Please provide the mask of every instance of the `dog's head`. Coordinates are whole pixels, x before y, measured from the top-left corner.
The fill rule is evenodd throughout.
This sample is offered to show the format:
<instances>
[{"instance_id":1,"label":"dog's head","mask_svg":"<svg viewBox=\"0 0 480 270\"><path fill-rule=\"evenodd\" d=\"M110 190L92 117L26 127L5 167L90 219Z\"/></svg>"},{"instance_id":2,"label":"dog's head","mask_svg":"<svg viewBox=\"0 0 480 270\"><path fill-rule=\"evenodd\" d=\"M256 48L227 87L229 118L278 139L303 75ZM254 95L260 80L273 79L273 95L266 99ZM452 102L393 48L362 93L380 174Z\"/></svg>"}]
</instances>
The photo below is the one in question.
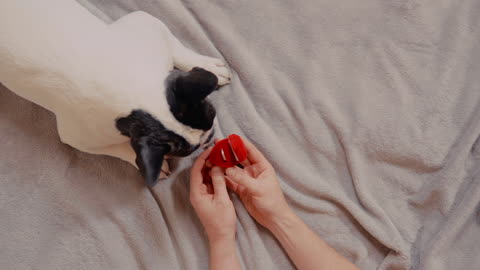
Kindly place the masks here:
<instances>
[{"instance_id":1,"label":"dog's head","mask_svg":"<svg viewBox=\"0 0 480 270\"><path fill-rule=\"evenodd\" d=\"M155 185L160 174L163 161L165 156L187 156L199 148L207 146L214 136L214 123L216 115L215 107L205 98L217 88L218 78L212 73L200 68L195 68L188 72L176 70L171 72L166 81L166 99L170 108L171 117L164 118L178 122L169 126L177 126L171 131L158 119L141 109L132 111L130 115L116 119L116 126L122 135L130 137L132 146L136 154L136 162L142 175L149 186Z\"/></svg>"}]
</instances>

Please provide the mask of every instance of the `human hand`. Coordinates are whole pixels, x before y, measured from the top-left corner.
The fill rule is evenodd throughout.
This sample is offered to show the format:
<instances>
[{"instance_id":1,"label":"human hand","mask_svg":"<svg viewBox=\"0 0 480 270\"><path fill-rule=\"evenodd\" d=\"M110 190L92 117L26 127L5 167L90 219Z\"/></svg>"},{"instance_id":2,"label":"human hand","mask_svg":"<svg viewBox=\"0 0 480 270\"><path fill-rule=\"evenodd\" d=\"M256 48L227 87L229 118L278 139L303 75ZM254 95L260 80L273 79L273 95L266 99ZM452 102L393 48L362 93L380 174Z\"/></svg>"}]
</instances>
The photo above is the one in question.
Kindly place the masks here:
<instances>
[{"instance_id":1,"label":"human hand","mask_svg":"<svg viewBox=\"0 0 480 270\"><path fill-rule=\"evenodd\" d=\"M207 234L210 244L217 242L234 241L236 230L236 216L234 207L227 192L224 171L219 167L213 167L210 172L212 182L205 182L201 172L210 153L211 148L202 153L195 162L191 170L190 183L190 200Z\"/></svg>"},{"instance_id":2,"label":"human hand","mask_svg":"<svg viewBox=\"0 0 480 270\"><path fill-rule=\"evenodd\" d=\"M242 138L248 151L247 159L242 164L244 169L233 167L226 169L227 186L239 196L245 207L252 217L261 224L271 230L276 224L284 219L292 216L293 212L286 202L284 195L281 189L274 169L259 150L252 144L248 141Z\"/></svg>"}]
</instances>

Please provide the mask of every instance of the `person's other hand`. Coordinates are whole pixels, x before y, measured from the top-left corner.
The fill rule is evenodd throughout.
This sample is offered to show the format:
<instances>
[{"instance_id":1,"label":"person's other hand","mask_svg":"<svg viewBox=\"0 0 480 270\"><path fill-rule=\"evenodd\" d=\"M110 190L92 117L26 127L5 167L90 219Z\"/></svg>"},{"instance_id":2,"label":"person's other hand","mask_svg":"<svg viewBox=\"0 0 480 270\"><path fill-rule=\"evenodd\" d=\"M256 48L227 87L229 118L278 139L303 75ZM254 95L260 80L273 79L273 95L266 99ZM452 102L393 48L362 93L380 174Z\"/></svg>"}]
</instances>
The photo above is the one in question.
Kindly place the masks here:
<instances>
[{"instance_id":1,"label":"person's other hand","mask_svg":"<svg viewBox=\"0 0 480 270\"><path fill-rule=\"evenodd\" d=\"M213 167L210 172L212 182L205 182L201 172L210 153L211 148L202 153L195 162L191 170L190 183L190 200L206 232L210 242L225 241L235 240L236 224L236 215L234 207L227 192L224 171L219 167Z\"/></svg>"},{"instance_id":2,"label":"person's other hand","mask_svg":"<svg viewBox=\"0 0 480 270\"><path fill-rule=\"evenodd\" d=\"M281 189L274 169L259 150L250 142L242 138L247 149L248 153L247 158L242 164L244 169L236 167L228 168L226 171L228 187L234 191L240 198L245 207L252 217L258 222L269 229L284 218L288 217L294 213L288 205Z\"/></svg>"}]
</instances>

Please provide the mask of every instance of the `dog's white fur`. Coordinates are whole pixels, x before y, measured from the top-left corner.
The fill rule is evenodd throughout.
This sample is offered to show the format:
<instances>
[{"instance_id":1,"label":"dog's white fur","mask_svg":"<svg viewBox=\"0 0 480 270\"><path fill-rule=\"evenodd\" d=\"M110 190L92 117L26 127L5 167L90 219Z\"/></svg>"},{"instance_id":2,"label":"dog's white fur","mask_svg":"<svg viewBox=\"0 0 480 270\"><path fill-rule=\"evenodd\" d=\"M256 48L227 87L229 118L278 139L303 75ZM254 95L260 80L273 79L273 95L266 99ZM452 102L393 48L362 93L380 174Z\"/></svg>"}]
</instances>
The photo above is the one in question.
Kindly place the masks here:
<instances>
[{"instance_id":1,"label":"dog's white fur","mask_svg":"<svg viewBox=\"0 0 480 270\"><path fill-rule=\"evenodd\" d=\"M184 125L176 120L170 111L165 96L164 79L174 67L187 71L196 66L206 69L217 75L220 85L229 83L230 74L221 60L196 54L182 45L161 21L144 12L135 12L127 15L110 25L106 24L73 0L0 0L0 80L4 85L17 94L55 113L60 137L63 142L85 152L114 156L130 162L135 166L135 154L130 145L129 138L121 135L115 127L115 118L129 114L134 109L144 109L161 121L165 127L183 137L191 144L199 143L209 134Z\"/></svg>"}]
</instances>

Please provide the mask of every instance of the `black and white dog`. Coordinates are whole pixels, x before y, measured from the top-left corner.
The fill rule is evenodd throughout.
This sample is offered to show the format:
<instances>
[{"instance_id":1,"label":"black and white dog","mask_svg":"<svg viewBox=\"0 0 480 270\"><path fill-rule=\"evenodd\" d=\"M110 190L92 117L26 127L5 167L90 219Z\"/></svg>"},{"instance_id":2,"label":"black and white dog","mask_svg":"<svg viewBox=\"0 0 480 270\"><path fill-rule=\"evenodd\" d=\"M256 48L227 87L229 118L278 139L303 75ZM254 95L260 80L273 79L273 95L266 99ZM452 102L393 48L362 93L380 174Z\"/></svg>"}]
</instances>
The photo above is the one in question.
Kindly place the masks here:
<instances>
[{"instance_id":1,"label":"black and white dog","mask_svg":"<svg viewBox=\"0 0 480 270\"><path fill-rule=\"evenodd\" d=\"M149 186L153 186L159 178L165 177L169 172L168 163L164 161L166 156L184 156L209 143L213 136L213 128L216 115L214 108L205 98L220 85L229 84L230 74L223 61L197 54L183 46L161 21L143 12L135 12L125 16L112 24L106 24L73 0L1 0L0 5L0 81L17 94L53 112L56 116L58 130L61 141L85 152L114 156L129 162L138 168Z\"/></svg>"}]
</instances>

